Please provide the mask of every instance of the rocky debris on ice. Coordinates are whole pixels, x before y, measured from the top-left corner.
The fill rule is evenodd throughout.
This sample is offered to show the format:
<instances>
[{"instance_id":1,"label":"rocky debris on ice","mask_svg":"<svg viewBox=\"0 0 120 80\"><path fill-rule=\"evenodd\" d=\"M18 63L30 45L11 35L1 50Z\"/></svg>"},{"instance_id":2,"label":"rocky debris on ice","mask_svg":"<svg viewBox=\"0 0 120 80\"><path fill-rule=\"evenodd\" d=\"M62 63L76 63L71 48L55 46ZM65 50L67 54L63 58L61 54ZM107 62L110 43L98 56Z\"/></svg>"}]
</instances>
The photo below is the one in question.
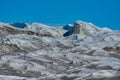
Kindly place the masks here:
<instances>
[{"instance_id":1,"label":"rocky debris on ice","mask_svg":"<svg viewBox=\"0 0 120 80\"><path fill-rule=\"evenodd\" d=\"M85 22L81 21L77 21L74 25L69 24L69 25L64 26L64 28L56 27L50 27L50 26L39 23L34 23L30 24L26 23L15 23L16 27L13 25L8 24L4 23L0 23L0 80L119 80L120 78L120 31L116 31L105 28L100 28L90 23ZM22 25L20 24L26 24L26 26L22 28L16 28Z\"/></svg>"},{"instance_id":2,"label":"rocky debris on ice","mask_svg":"<svg viewBox=\"0 0 120 80\"><path fill-rule=\"evenodd\" d=\"M71 25L69 24L63 27L63 29L69 30L63 35L65 36L69 36L73 34L77 34L89 36L94 36L98 34L100 31L100 33L105 32L103 33L108 32L112 32L112 30L107 28L100 28L91 23L89 23L78 20L78 21L75 22L74 25Z\"/></svg>"}]
</instances>

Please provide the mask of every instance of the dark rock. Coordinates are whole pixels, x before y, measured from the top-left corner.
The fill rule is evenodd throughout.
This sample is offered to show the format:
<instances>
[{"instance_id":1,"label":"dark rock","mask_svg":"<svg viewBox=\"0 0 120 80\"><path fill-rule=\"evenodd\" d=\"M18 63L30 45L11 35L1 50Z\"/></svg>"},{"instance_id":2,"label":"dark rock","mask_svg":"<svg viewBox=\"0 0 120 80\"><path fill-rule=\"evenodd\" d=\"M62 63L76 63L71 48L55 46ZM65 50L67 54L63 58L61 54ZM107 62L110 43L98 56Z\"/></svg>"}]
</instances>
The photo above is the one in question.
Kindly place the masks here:
<instances>
[{"instance_id":1,"label":"dark rock","mask_svg":"<svg viewBox=\"0 0 120 80\"><path fill-rule=\"evenodd\" d=\"M68 30L72 30L73 29L73 25L72 24L68 24L64 26L63 29Z\"/></svg>"},{"instance_id":2,"label":"dark rock","mask_svg":"<svg viewBox=\"0 0 120 80\"><path fill-rule=\"evenodd\" d=\"M19 28L24 28L28 25L25 23L12 23L9 25Z\"/></svg>"}]
</instances>

